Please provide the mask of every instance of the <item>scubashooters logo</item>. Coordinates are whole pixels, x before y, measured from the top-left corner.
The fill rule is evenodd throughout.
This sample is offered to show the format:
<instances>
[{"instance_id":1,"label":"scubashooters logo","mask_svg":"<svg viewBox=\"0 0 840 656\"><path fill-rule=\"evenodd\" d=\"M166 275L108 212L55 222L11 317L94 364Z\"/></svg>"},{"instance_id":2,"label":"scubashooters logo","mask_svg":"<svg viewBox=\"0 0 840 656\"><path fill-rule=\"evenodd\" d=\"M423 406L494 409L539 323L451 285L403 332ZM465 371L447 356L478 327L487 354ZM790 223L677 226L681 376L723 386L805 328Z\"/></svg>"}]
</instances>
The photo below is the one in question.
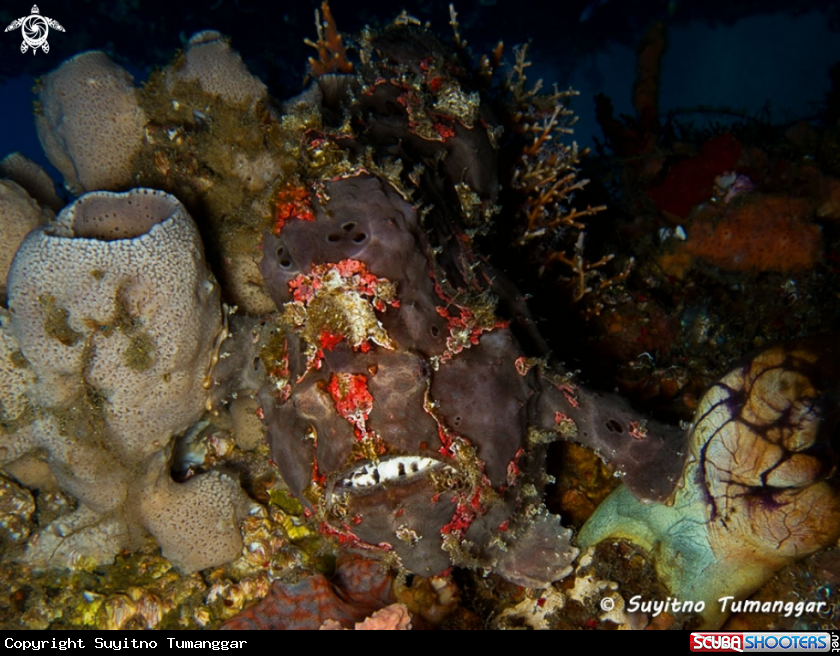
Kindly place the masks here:
<instances>
[{"instance_id":1,"label":"scubashooters logo","mask_svg":"<svg viewBox=\"0 0 840 656\"><path fill-rule=\"evenodd\" d=\"M693 632L690 636L690 648L692 652L789 652L793 653L812 652L826 652L830 650L832 642L830 633L824 632L785 632L771 633L749 632L738 633L732 632Z\"/></svg>"},{"instance_id":2,"label":"scubashooters logo","mask_svg":"<svg viewBox=\"0 0 840 656\"><path fill-rule=\"evenodd\" d=\"M743 652L743 635L739 633L691 633L691 651L700 651L704 652L708 651L719 652Z\"/></svg>"},{"instance_id":3,"label":"scubashooters logo","mask_svg":"<svg viewBox=\"0 0 840 656\"><path fill-rule=\"evenodd\" d=\"M7 32L20 28L22 33L23 39L21 46L21 52L25 54L30 47L34 55L40 47L45 53L49 53L49 45L47 39L50 27L58 31L65 32L64 28L55 20L41 15L37 5L33 5L30 15L15 20L4 30Z\"/></svg>"}]
</instances>

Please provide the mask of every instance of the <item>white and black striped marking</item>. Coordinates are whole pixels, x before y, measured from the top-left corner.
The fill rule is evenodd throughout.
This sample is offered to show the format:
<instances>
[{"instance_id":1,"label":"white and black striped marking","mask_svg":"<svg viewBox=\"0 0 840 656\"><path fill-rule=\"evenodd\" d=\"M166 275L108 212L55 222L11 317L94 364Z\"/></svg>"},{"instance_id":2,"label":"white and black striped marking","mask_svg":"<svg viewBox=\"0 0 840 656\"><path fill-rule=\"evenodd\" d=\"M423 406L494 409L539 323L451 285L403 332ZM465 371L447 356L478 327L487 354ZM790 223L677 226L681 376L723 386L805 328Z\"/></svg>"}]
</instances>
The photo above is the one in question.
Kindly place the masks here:
<instances>
[{"instance_id":1,"label":"white and black striped marking","mask_svg":"<svg viewBox=\"0 0 840 656\"><path fill-rule=\"evenodd\" d=\"M338 481L337 487L347 489L367 489L375 486L406 482L440 467L446 466L440 462L431 458L416 456L396 456L382 459L377 463L369 462L361 465L350 471Z\"/></svg>"}]
</instances>

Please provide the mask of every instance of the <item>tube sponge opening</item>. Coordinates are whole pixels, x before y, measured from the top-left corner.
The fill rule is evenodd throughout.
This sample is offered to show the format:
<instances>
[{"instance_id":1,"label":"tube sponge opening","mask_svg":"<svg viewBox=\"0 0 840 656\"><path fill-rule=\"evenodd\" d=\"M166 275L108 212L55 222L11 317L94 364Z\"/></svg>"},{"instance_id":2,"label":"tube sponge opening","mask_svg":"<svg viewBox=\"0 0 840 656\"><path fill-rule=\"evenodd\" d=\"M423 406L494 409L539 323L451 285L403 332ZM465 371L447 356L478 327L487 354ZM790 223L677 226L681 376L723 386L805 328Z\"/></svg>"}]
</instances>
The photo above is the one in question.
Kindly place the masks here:
<instances>
[{"instance_id":1,"label":"tube sponge opening","mask_svg":"<svg viewBox=\"0 0 840 656\"><path fill-rule=\"evenodd\" d=\"M139 189L124 193L97 192L83 196L60 213L54 224L31 233L20 247L9 274L9 307L13 315L12 328L21 350L38 378L35 405L69 410L81 399L98 399L94 405L106 426L107 440L126 462L137 463L164 446L173 434L184 430L202 414L209 394L203 385L226 332L217 284L204 261L201 240L195 225L177 198L159 191Z\"/></svg>"},{"instance_id":2,"label":"tube sponge opening","mask_svg":"<svg viewBox=\"0 0 840 656\"><path fill-rule=\"evenodd\" d=\"M84 196L75 203L72 212L65 213L59 223L66 229L70 229L75 237L110 241L120 239L133 239L150 231L152 227L159 224L178 210L179 205L173 197L146 189L136 189L124 195L103 192Z\"/></svg>"}]
</instances>

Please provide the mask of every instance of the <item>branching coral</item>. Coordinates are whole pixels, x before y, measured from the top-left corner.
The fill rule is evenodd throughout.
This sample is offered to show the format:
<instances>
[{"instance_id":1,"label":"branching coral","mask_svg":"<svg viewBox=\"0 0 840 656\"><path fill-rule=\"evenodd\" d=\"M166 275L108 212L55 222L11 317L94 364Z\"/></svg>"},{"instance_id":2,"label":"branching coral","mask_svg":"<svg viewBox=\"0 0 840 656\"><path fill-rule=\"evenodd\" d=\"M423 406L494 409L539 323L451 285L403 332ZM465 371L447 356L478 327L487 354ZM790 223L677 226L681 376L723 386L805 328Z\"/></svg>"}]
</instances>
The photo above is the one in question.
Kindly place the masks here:
<instances>
[{"instance_id":1,"label":"branching coral","mask_svg":"<svg viewBox=\"0 0 840 656\"><path fill-rule=\"evenodd\" d=\"M545 267L558 261L571 271L572 299L576 303L594 291L600 291L620 281L628 275L632 261L616 276L606 277L600 269L615 257L610 253L594 262L586 260L584 254L585 224L582 220L604 210L605 206L575 208L571 202L574 195L588 184L588 180L578 177L580 160L587 153L579 151L576 142L566 143L576 119L568 104L576 94L573 90L559 91L556 87L552 93L541 93L542 79L529 88L526 70L529 66L526 44L514 50L515 60L505 85L512 99L514 110L512 118L515 131L526 139L509 184L523 194L523 202L519 211L521 225L517 230L518 244L537 251L536 259Z\"/></svg>"},{"instance_id":2,"label":"branching coral","mask_svg":"<svg viewBox=\"0 0 840 656\"><path fill-rule=\"evenodd\" d=\"M325 0L320 8L323 13L323 23L319 11L315 9L315 23L318 37L316 43L306 38L305 43L318 50L318 58L309 58L310 67L313 75L317 77L331 73L351 73L354 69L352 62L348 60L342 37L338 32L335 21L332 15L328 2Z\"/></svg>"}]
</instances>

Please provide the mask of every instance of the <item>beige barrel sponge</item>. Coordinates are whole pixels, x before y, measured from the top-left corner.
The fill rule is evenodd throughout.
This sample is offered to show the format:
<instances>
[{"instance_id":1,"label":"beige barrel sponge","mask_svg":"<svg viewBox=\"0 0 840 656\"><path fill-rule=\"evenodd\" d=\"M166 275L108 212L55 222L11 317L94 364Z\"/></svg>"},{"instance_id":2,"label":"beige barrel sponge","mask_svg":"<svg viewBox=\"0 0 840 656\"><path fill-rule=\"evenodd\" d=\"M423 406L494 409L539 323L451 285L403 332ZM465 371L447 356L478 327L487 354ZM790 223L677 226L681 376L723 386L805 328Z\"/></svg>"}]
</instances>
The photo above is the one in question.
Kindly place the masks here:
<instances>
[{"instance_id":1,"label":"beige barrel sponge","mask_svg":"<svg viewBox=\"0 0 840 656\"><path fill-rule=\"evenodd\" d=\"M64 204L56 191L55 183L46 171L37 163L18 152L13 152L4 157L0 162L0 176L17 183L42 207L51 209L50 217L63 208Z\"/></svg>"},{"instance_id":2,"label":"beige barrel sponge","mask_svg":"<svg viewBox=\"0 0 840 656\"><path fill-rule=\"evenodd\" d=\"M33 420L33 415L27 393L37 381L35 375L20 352L16 341L10 333L11 317L7 311L0 309L0 466L15 460L27 452L29 439L29 427Z\"/></svg>"},{"instance_id":3,"label":"beige barrel sponge","mask_svg":"<svg viewBox=\"0 0 840 656\"><path fill-rule=\"evenodd\" d=\"M42 79L38 96L40 107L36 120L38 135L47 157L65 177L65 185L75 193L100 189L117 190L129 187L133 178L132 161L144 144L147 119L139 104L132 76L101 51L88 51L66 61Z\"/></svg>"},{"instance_id":4,"label":"beige barrel sponge","mask_svg":"<svg viewBox=\"0 0 840 656\"><path fill-rule=\"evenodd\" d=\"M249 504L237 481L222 472L212 471L195 477L183 483L175 483L170 477L164 453L151 459L148 473L143 485L145 492L139 500L140 521L147 530L154 535L165 557L184 573L190 573L232 560L238 556L243 548L237 523L247 515Z\"/></svg>"},{"instance_id":5,"label":"beige barrel sponge","mask_svg":"<svg viewBox=\"0 0 840 656\"><path fill-rule=\"evenodd\" d=\"M184 59L167 69L167 85L171 90L177 81L185 82L197 81L205 93L222 98L226 102L233 105L250 105L266 97L267 88L263 82L249 72L238 53L230 47L227 39L217 31L206 30L193 35L187 43Z\"/></svg>"},{"instance_id":6,"label":"beige barrel sponge","mask_svg":"<svg viewBox=\"0 0 840 656\"><path fill-rule=\"evenodd\" d=\"M30 233L19 249L9 274L9 311L0 315L0 395L4 420L0 426L0 465L13 464L34 453L43 453L59 487L81 501L79 510L45 528L30 541L26 559L39 565L71 565L83 559L105 562L151 533L178 567L190 572L230 560L242 546L237 523L247 505L247 498L233 479L213 471L178 486L168 476L172 437L200 419L208 404L210 375L227 332L218 286L205 262L202 244L195 224L175 196L149 189L136 189L125 193L97 192L86 194L59 213L54 222ZM202 543L201 549L181 546L188 526L190 544Z\"/></svg>"},{"instance_id":7,"label":"beige barrel sponge","mask_svg":"<svg viewBox=\"0 0 840 656\"><path fill-rule=\"evenodd\" d=\"M83 395L94 399L114 445L123 461L138 462L162 448L173 434L184 430L203 413L208 394L204 384L225 333L218 286L206 265L198 231L183 207L173 196L153 190L139 189L124 193L96 192L83 196L59 214L55 223L31 233L21 246L9 276L9 303L17 343L39 379L37 403L43 407L69 408Z\"/></svg>"},{"instance_id":8,"label":"beige barrel sponge","mask_svg":"<svg viewBox=\"0 0 840 656\"><path fill-rule=\"evenodd\" d=\"M0 245L0 298L5 297L6 280L12 260L18 247L24 238L32 229L44 223L52 217L52 211L42 209L36 201L19 185L13 181L0 179Z\"/></svg>"}]
</instances>

